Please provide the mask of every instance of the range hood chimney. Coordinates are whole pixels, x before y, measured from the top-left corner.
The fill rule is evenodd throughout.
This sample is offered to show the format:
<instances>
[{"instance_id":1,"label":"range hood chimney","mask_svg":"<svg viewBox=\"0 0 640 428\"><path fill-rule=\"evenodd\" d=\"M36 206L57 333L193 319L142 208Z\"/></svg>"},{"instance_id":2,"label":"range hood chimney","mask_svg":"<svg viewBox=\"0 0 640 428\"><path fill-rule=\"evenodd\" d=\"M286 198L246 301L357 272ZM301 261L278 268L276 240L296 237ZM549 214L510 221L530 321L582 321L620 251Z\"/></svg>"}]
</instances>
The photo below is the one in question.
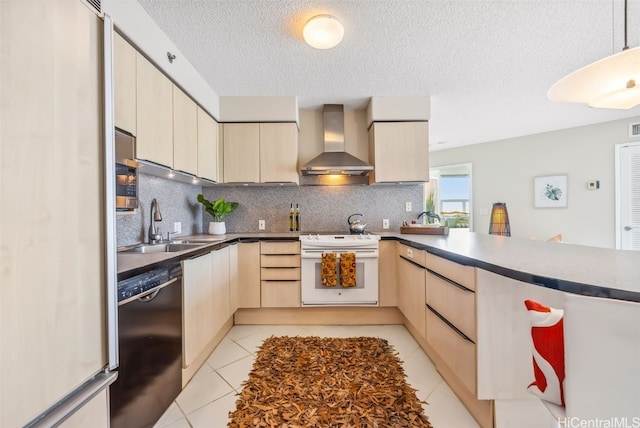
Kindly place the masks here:
<instances>
[{"instance_id":1,"label":"range hood chimney","mask_svg":"<svg viewBox=\"0 0 640 428\"><path fill-rule=\"evenodd\" d=\"M372 166L350 154L345 152L344 131L344 106L340 104L326 104L323 109L324 137L324 152L314 158L301 168L302 175L323 175L327 174L336 175L366 175L373 170Z\"/></svg>"}]
</instances>

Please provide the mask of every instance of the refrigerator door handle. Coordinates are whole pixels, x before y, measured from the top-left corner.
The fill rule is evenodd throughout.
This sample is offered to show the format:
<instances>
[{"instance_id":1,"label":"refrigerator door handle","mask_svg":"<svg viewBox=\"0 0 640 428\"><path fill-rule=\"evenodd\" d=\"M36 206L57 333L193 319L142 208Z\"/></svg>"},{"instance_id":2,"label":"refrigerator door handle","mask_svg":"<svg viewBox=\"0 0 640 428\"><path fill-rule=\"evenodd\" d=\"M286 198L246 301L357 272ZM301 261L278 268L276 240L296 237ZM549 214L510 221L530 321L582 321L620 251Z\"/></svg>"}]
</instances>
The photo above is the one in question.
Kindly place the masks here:
<instances>
[{"instance_id":1,"label":"refrigerator door handle","mask_svg":"<svg viewBox=\"0 0 640 428\"><path fill-rule=\"evenodd\" d=\"M104 108L105 154L104 158L105 164L105 235L106 303L108 356L108 370L115 370L119 364L118 335L117 267L116 223L115 188L115 128L113 90L113 22L109 14L104 14L104 47L103 51L104 57Z\"/></svg>"},{"instance_id":2,"label":"refrigerator door handle","mask_svg":"<svg viewBox=\"0 0 640 428\"><path fill-rule=\"evenodd\" d=\"M115 381L119 372L104 371L97 374L72 392L56 403L56 405L50 408L25 425L25 428L44 428L57 427L99 393Z\"/></svg>"}]
</instances>

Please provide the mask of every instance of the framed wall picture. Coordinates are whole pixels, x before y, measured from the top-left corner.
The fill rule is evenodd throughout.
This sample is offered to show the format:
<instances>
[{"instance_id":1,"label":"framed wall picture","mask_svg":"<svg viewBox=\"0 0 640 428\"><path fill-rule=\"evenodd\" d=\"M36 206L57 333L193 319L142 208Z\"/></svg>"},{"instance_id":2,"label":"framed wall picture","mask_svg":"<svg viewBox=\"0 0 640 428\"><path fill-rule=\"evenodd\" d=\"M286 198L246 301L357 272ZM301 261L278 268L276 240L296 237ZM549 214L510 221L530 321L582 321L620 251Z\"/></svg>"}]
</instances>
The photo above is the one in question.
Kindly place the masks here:
<instances>
[{"instance_id":1,"label":"framed wall picture","mask_svg":"<svg viewBox=\"0 0 640 428\"><path fill-rule=\"evenodd\" d=\"M567 207L567 175L560 175L556 176L552 176L534 177L534 206L537 208L560 208Z\"/></svg>"}]
</instances>

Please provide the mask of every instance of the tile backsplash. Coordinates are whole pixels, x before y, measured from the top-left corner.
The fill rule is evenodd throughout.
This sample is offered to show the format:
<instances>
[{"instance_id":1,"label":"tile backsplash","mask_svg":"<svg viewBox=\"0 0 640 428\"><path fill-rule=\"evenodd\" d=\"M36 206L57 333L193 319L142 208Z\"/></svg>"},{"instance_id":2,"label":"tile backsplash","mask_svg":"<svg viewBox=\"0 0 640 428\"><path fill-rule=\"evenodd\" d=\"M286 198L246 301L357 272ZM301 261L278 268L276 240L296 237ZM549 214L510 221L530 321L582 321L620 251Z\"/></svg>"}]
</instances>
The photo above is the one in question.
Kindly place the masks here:
<instances>
[{"instance_id":1,"label":"tile backsplash","mask_svg":"<svg viewBox=\"0 0 640 428\"><path fill-rule=\"evenodd\" d=\"M173 222L182 222L182 236L206 232L211 218L196 200L198 194L202 192L210 201L223 197L227 200L239 202L238 208L225 218L227 232L258 232L258 220L265 220L266 225L265 232L285 232L289 230L288 215L291 202L300 206L302 232L333 232L348 233L347 216L356 213L361 213L367 226L365 231L376 232L382 231L382 219L390 219L390 231L398 231L403 220L412 221L423 210L424 184L382 185L297 186L216 186L203 188L140 173L139 198L140 206L134 213L117 213L117 245L122 246L138 244L147 241L147 233L150 223L150 206L153 198L157 198L163 219L158 225L163 236L173 229ZM412 203L412 212L405 212L406 201Z\"/></svg>"},{"instance_id":2,"label":"tile backsplash","mask_svg":"<svg viewBox=\"0 0 640 428\"><path fill-rule=\"evenodd\" d=\"M265 232L285 232L289 231L288 218L290 203L299 204L301 215L301 232L335 232L348 233L347 217L354 213L362 213L367 226L365 230L371 232L382 231L382 219L390 219L390 231L398 231L403 220L412 221L423 210L424 184L404 184L402 185L371 185L321 186L220 186L203 188L203 193L207 199L212 200L222 197L226 200L239 202L238 208L225 218L227 232L258 232L258 220L265 220L266 224ZM204 210L202 220L205 231L211 218ZM412 212L405 212L405 202L412 202Z\"/></svg>"},{"instance_id":3,"label":"tile backsplash","mask_svg":"<svg viewBox=\"0 0 640 428\"><path fill-rule=\"evenodd\" d=\"M163 220L156 225L165 238L168 231L173 231L173 222L181 222L182 234L187 235L202 232L202 212L201 205L196 201L197 195L202 191L201 187L183 183L145 174L139 174L139 207L134 213L118 213L116 217L117 241L117 246L133 245L147 241L147 234L150 223L150 209L153 198L157 198Z\"/></svg>"}]
</instances>

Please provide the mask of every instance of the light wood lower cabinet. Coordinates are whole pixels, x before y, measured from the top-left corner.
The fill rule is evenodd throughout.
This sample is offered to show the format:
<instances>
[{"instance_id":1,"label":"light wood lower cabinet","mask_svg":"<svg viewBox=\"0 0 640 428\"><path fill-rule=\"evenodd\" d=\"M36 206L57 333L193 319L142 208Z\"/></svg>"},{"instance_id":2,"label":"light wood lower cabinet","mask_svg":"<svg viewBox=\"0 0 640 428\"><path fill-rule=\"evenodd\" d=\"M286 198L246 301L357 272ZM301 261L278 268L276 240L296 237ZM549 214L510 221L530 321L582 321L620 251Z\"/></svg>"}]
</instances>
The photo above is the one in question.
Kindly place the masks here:
<instances>
[{"instance_id":1,"label":"light wood lower cabinet","mask_svg":"<svg viewBox=\"0 0 640 428\"><path fill-rule=\"evenodd\" d=\"M229 246L182 261L183 275L183 368L187 368L207 346L221 327L231 315L230 308Z\"/></svg>"},{"instance_id":2,"label":"light wood lower cabinet","mask_svg":"<svg viewBox=\"0 0 640 428\"><path fill-rule=\"evenodd\" d=\"M260 308L261 290L260 273L260 242L238 242L238 308Z\"/></svg>"},{"instance_id":3,"label":"light wood lower cabinet","mask_svg":"<svg viewBox=\"0 0 640 428\"><path fill-rule=\"evenodd\" d=\"M214 335L213 288L212 272L213 264L212 252L182 261L183 275L183 368L187 368L207 345L210 339Z\"/></svg>"},{"instance_id":4,"label":"light wood lower cabinet","mask_svg":"<svg viewBox=\"0 0 640 428\"><path fill-rule=\"evenodd\" d=\"M396 269L397 263L397 254L396 241L380 241L379 246L379 305L382 307L393 307L398 306Z\"/></svg>"},{"instance_id":5,"label":"light wood lower cabinet","mask_svg":"<svg viewBox=\"0 0 640 428\"><path fill-rule=\"evenodd\" d=\"M229 247L229 302L230 314L233 315L238 308L238 244L234 244Z\"/></svg>"},{"instance_id":6,"label":"light wood lower cabinet","mask_svg":"<svg viewBox=\"0 0 640 428\"><path fill-rule=\"evenodd\" d=\"M402 244L398 244L397 275L397 279L398 307L423 340L425 337L425 328L426 324L425 315L425 268L418 263L424 260L424 251L412 248Z\"/></svg>"},{"instance_id":7,"label":"light wood lower cabinet","mask_svg":"<svg viewBox=\"0 0 640 428\"><path fill-rule=\"evenodd\" d=\"M286 241L282 242L272 241L262 241L261 246L261 307L301 307L300 282L300 245L299 241Z\"/></svg>"}]
</instances>

